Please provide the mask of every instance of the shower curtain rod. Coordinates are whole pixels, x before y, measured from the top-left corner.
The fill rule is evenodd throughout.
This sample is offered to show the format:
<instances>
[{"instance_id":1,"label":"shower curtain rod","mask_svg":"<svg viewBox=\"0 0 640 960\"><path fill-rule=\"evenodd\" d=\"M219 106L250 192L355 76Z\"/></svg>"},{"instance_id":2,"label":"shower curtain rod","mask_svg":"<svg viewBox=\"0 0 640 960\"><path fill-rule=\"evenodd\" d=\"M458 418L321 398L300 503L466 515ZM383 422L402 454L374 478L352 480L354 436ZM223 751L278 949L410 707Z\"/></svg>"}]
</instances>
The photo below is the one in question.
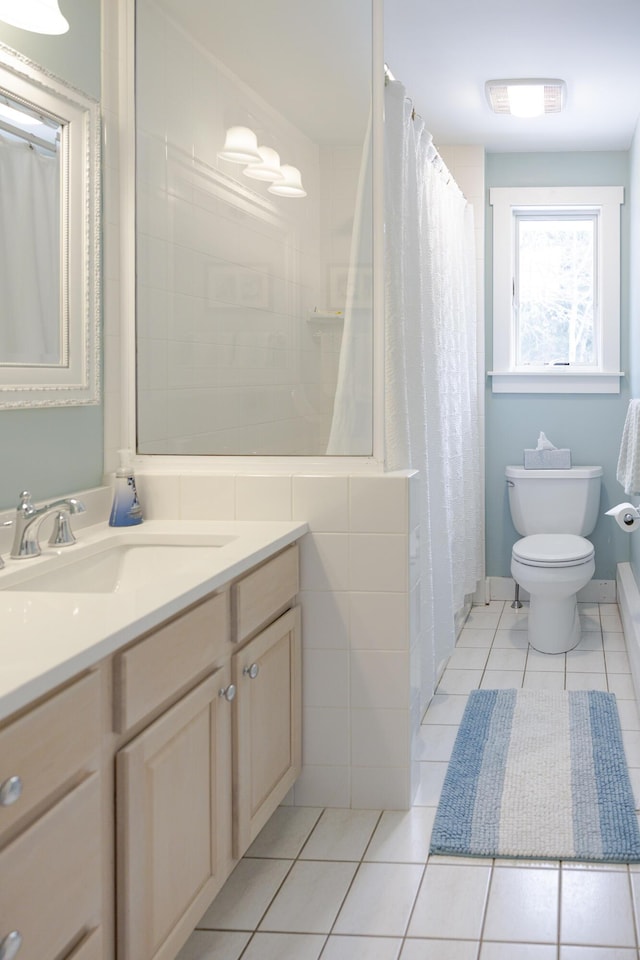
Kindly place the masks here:
<instances>
[{"instance_id":1,"label":"shower curtain rod","mask_svg":"<svg viewBox=\"0 0 640 960\"><path fill-rule=\"evenodd\" d=\"M440 155L432 140L430 146L430 150L428 158L431 163L438 166L438 171L447 176L447 185L452 181L456 183L446 164ZM386 87L391 82L398 80L393 74L386 62L384 65L384 82ZM411 118L414 122L416 118L423 120L420 114L416 112L413 102L408 95L405 100L412 105Z\"/></svg>"}]
</instances>

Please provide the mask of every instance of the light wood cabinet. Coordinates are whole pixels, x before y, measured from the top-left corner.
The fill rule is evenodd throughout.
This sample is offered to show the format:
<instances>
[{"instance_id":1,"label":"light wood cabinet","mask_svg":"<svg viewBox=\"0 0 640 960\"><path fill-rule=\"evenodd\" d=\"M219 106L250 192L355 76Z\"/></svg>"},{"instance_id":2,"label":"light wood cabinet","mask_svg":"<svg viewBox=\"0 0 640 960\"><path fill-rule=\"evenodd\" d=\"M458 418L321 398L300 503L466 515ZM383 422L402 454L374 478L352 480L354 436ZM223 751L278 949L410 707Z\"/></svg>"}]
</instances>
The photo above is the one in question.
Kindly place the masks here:
<instances>
[{"instance_id":1,"label":"light wood cabinet","mask_svg":"<svg viewBox=\"0 0 640 960\"><path fill-rule=\"evenodd\" d=\"M228 875L230 867L230 840L229 821L231 766L230 747L231 705L220 692L229 686L229 667L225 664L118 752L116 769L119 866L118 870L120 954L128 960L146 960L150 957L172 959Z\"/></svg>"},{"instance_id":2,"label":"light wood cabinet","mask_svg":"<svg viewBox=\"0 0 640 960\"><path fill-rule=\"evenodd\" d=\"M238 690L234 705L234 755L233 852L235 857L241 857L293 784L299 774L301 765L301 681L300 658L300 608L295 606L246 644L232 659L232 679Z\"/></svg>"},{"instance_id":3,"label":"light wood cabinet","mask_svg":"<svg viewBox=\"0 0 640 960\"><path fill-rule=\"evenodd\" d=\"M173 960L241 856L293 784L301 764L301 715L300 612L293 604L298 588L298 549L294 544L106 658L98 665L0 725L0 954L23 960Z\"/></svg>"},{"instance_id":4,"label":"light wood cabinet","mask_svg":"<svg viewBox=\"0 0 640 960\"><path fill-rule=\"evenodd\" d=\"M100 683L96 672L77 681L5 726L0 734L0 950L21 960L92 960L101 958L99 929L103 921L103 863L102 826L108 812L103 809L99 768L101 741Z\"/></svg>"}]
</instances>

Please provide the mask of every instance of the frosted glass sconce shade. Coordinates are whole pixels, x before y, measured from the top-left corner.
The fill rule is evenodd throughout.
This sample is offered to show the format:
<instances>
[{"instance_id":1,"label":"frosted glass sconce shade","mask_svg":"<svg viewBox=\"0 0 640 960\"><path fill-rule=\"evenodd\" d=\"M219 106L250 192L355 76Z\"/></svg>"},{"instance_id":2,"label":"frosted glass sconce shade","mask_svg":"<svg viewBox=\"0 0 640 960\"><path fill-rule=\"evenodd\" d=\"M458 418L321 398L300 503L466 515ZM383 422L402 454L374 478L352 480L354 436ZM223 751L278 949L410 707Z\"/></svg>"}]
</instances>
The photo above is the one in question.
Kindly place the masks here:
<instances>
[{"instance_id":1,"label":"frosted glass sconce shade","mask_svg":"<svg viewBox=\"0 0 640 960\"><path fill-rule=\"evenodd\" d=\"M307 196L306 192L303 187L301 179L301 174L298 168L288 165L281 165L281 171L284 179L274 183L268 188L268 192L281 196L294 198Z\"/></svg>"},{"instance_id":2,"label":"frosted glass sconce shade","mask_svg":"<svg viewBox=\"0 0 640 960\"><path fill-rule=\"evenodd\" d=\"M234 162L247 164L261 161L262 159L258 150L256 135L249 127L235 126L229 128L226 132L225 143L223 149L217 153L218 158Z\"/></svg>"},{"instance_id":3,"label":"frosted glass sconce shade","mask_svg":"<svg viewBox=\"0 0 640 960\"><path fill-rule=\"evenodd\" d=\"M60 11L57 0L0 0L0 20L10 25L36 33L55 35L63 34L69 30L69 23Z\"/></svg>"},{"instance_id":4,"label":"frosted glass sconce shade","mask_svg":"<svg viewBox=\"0 0 640 960\"><path fill-rule=\"evenodd\" d=\"M244 171L245 175L252 179L271 182L282 181L284 178L281 170L279 154L272 148L264 146L259 146L258 151L261 158L260 162L250 164Z\"/></svg>"}]
</instances>

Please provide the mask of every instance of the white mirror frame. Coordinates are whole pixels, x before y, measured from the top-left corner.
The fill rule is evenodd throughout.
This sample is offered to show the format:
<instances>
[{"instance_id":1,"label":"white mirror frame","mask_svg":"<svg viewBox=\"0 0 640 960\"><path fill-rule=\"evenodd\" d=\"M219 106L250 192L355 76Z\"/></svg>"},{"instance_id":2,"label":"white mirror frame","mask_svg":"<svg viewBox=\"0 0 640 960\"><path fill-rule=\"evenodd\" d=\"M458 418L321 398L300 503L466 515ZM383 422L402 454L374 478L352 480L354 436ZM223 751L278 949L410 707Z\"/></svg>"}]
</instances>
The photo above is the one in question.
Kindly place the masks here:
<instances>
[{"instance_id":1,"label":"white mirror frame","mask_svg":"<svg viewBox=\"0 0 640 960\"><path fill-rule=\"evenodd\" d=\"M10 48L0 44L0 90L16 101L35 106L64 125L61 158L61 281L60 320L66 348L63 352L64 362L58 366L0 364L0 409L71 406L99 403L101 398L100 343L101 292L100 107L98 102Z\"/></svg>"}]
</instances>

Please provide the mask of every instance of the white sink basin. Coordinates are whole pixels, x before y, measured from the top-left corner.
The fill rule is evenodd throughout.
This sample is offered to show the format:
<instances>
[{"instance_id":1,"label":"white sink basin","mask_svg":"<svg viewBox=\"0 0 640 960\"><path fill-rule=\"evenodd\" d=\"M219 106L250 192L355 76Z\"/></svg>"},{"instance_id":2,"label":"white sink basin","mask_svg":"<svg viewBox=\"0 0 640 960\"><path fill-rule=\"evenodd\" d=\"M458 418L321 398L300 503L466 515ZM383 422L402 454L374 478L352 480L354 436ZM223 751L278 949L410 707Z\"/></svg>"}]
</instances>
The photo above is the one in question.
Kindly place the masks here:
<instances>
[{"instance_id":1,"label":"white sink basin","mask_svg":"<svg viewBox=\"0 0 640 960\"><path fill-rule=\"evenodd\" d=\"M151 542L128 542L125 538L102 542L87 549L75 548L72 556L62 552L57 556L44 559L43 563L30 570L19 569L0 584L0 589L19 591L58 593L110 593L134 591L152 582L185 574L206 574L213 561L219 558L218 550L237 538L230 536L208 537L197 543L192 536L186 543L174 538L167 542L155 540Z\"/></svg>"}]
</instances>

